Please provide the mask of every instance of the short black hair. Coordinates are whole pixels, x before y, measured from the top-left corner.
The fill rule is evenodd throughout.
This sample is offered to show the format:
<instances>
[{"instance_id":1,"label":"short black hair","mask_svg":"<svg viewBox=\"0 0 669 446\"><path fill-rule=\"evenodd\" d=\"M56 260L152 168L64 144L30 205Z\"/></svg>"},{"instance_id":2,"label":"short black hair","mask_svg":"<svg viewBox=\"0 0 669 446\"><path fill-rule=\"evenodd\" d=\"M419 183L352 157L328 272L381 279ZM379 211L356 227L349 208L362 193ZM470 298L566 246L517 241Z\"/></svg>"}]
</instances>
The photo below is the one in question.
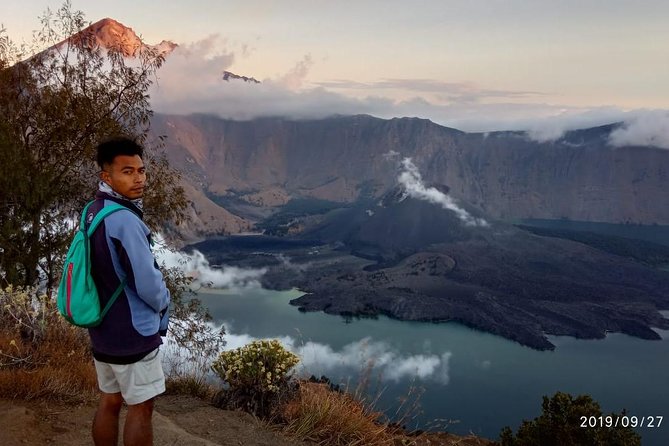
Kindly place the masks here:
<instances>
[{"instance_id":1,"label":"short black hair","mask_svg":"<svg viewBox=\"0 0 669 446\"><path fill-rule=\"evenodd\" d=\"M143 159L143 154L144 148L134 140L124 136L118 136L107 140L99 144L96 149L97 151L97 163L101 169L107 164L113 163L115 157L121 155L131 156L136 155Z\"/></svg>"}]
</instances>

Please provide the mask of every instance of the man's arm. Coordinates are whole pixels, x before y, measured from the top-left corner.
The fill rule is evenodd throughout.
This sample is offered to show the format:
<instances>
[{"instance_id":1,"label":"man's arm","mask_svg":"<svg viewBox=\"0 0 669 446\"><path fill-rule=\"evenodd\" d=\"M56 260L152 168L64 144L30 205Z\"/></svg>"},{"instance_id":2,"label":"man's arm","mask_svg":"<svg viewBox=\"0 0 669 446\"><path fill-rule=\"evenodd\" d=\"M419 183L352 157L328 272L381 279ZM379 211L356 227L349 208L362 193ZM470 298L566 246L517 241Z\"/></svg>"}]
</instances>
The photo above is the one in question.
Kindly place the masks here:
<instances>
[{"instance_id":1,"label":"man's arm","mask_svg":"<svg viewBox=\"0 0 669 446\"><path fill-rule=\"evenodd\" d=\"M145 227L137 217L130 211L123 210L110 215L107 219L106 225L109 236L120 244L130 265L126 269L126 273L134 278L134 287L139 297L157 313L160 313L168 307L170 300L170 296L164 281L163 275L156 266L155 259L151 251ZM125 259L119 259L123 264Z\"/></svg>"}]
</instances>

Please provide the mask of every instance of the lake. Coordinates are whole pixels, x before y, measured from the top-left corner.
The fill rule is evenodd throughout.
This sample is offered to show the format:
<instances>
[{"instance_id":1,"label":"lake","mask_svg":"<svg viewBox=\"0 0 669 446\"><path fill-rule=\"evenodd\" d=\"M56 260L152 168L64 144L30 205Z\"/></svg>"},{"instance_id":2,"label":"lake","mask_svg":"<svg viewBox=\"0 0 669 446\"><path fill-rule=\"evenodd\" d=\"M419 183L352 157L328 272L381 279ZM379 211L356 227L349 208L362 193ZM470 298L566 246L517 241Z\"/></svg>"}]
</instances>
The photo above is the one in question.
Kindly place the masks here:
<instances>
[{"instance_id":1,"label":"lake","mask_svg":"<svg viewBox=\"0 0 669 446\"><path fill-rule=\"evenodd\" d=\"M578 340L568 337L549 337L557 347L553 352L535 351L499 337L476 331L454 323L437 324L396 321L388 318L347 320L322 313L301 313L287 302L300 295L299 291L279 292L251 288L240 291L201 290L197 295L210 310L216 323L226 325L228 348L235 348L257 338L279 338L301 356L305 365L299 372L304 375L326 375L335 383L347 383L353 388L361 375L370 377L368 389L373 395L381 392L376 408L391 415L396 412L399 397L417 394L410 388L423 389L420 404L421 414L411 419L410 428L445 427L453 433L466 434L470 432L496 440L501 428L509 424L515 431L523 419L532 419L540 414L542 395L553 395L557 390L574 394L587 393L599 402L605 414L626 409L629 415L666 417L660 428L636 430L642 436L644 445L665 446L669 441L669 331L658 331L664 339L660 341L646 341L619 334L611 334L602 340Z\"/></svg>"}]
</instances>

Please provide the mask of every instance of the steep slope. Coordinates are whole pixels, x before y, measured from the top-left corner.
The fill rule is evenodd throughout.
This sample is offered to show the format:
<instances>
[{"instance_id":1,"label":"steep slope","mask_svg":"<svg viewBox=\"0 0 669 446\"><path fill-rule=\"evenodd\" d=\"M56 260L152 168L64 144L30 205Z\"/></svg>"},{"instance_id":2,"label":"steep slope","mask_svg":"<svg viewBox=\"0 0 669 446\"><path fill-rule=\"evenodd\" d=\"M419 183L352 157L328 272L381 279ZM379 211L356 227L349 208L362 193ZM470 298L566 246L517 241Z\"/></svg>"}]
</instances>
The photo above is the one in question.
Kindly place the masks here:
<instances>
[{"instance_id":1,"label":"steep slope","mask_svg":"<svg viewBox=\"0 0 669 446\"><path fill-rule=\"evenodd\" d=\"M196 186L220 203L234 199L269 211L295 198L308 197L344 203L376 197L397 183L399 159L410 156L428 182L447 185L453 197L467 202L494 218L508 220L527 218L563 219L618 223L669 224L669 196L664 192L669 176L669 151L648 147L613 148L607 145L608 135L614 127L608 126L572 132L556 142L542 143L531 141L521 132L500 132L489 134L469 134L437 125L427 120L411 118L384 120L366 116L335 117L326 119L297 121L277 118L238 122L203 115L181 116L156 115L153 120L154 133L167 135L167 150L172 162L186 170ZM272 191L271 198L259 203L257 197ZM257 222L252 212L241 216Z\"/></svg>"}]
</instances>

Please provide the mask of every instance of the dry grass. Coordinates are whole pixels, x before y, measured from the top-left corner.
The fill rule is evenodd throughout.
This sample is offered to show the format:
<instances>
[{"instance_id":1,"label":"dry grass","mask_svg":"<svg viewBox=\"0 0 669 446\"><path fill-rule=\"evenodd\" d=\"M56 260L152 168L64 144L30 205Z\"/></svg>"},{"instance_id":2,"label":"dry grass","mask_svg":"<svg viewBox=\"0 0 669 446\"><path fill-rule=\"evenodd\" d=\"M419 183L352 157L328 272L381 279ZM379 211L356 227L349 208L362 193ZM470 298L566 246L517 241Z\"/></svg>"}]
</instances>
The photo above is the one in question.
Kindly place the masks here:
<instances>
[{"instance_id":1,"label":"dry grass","mask_svg":"<svg viewBox=\"0 0 669 446\"><path fill-rule=\"evenodd\" d=\"M182 395L193 396L205 400L210 401L218 390L212 385L206 382L203 378L192 375L172 375L166 377L166 394L177 395Z\"/></svg>"},{"instance_id":2,"label":"dry grass","mask_svg":"<svg viewBox=\"0 0 669 446\"><path fill-rule=\"evenodd\" d=\"M408 432L397 423L388 423L382 413L373 410L373 402L366 402L349 393L332 390L328 384L301 381L298 395L280 408L279 418L281 422L278 427L283 433L297 441L308 441L324 446L456 446L475 446L492 445L491 441L471 435L462 437L442 432L429 433L425 432ZM405 400L410 401L415 400L415 395L409 395ZM408 412L413 412L413 408Z\"/></svg>"},{"instance_id":3,"label":"dry grass","mask_svg":"<svg viewBox=\"0 0 669 446\"><path fill-rule=\"evenodd\" d=\"M28 400L37 398L72 403L88 401L94 398L97 392L96 375L85 330L72 326L59 316L53 307L53 303L41 297L37 298L32 291L9 291L3 290L0 299L2 306L0 310L0 397L12 399L16 398Z\"/></svg>"},{"instance_id":4,"label":"dry grass","mask_svg":"<svg viewBox=\"0 0 669 446\"><path fill-rule=\"evenodd\" d=\"M84 359L88 352L82 352L79 346L72 343L72 339L62 339L62 342L47 341L34 345L26 345L21 342L16 342L10 346L19 353L26 361L19 365L0 367L0 397L27 399L49 399L67 402L79 402L91 400L97 394L96 375L92 360L88 358ZM0 349L4 351L16 337L3 332L0 336Z\"/></svg>"},{"instance_id":5,"label":"dry grass","mask_svg":"<svg viewBox=\"0 0 669 446\"><path fill-rule=\"evenodd\" d=\"M281 414L286 423L283 431L291 437L301 441L312 441L322 445L346 445L350 446L359 445L382 446L394 444L393 436L386 426L376 422L382 415L372 410L363 403L353 398L350 394L331 391L328 386L324 384L303 382L300 387L299 394L295 399L286 403L282 409Z\"/></svg>"}]
</instances>

